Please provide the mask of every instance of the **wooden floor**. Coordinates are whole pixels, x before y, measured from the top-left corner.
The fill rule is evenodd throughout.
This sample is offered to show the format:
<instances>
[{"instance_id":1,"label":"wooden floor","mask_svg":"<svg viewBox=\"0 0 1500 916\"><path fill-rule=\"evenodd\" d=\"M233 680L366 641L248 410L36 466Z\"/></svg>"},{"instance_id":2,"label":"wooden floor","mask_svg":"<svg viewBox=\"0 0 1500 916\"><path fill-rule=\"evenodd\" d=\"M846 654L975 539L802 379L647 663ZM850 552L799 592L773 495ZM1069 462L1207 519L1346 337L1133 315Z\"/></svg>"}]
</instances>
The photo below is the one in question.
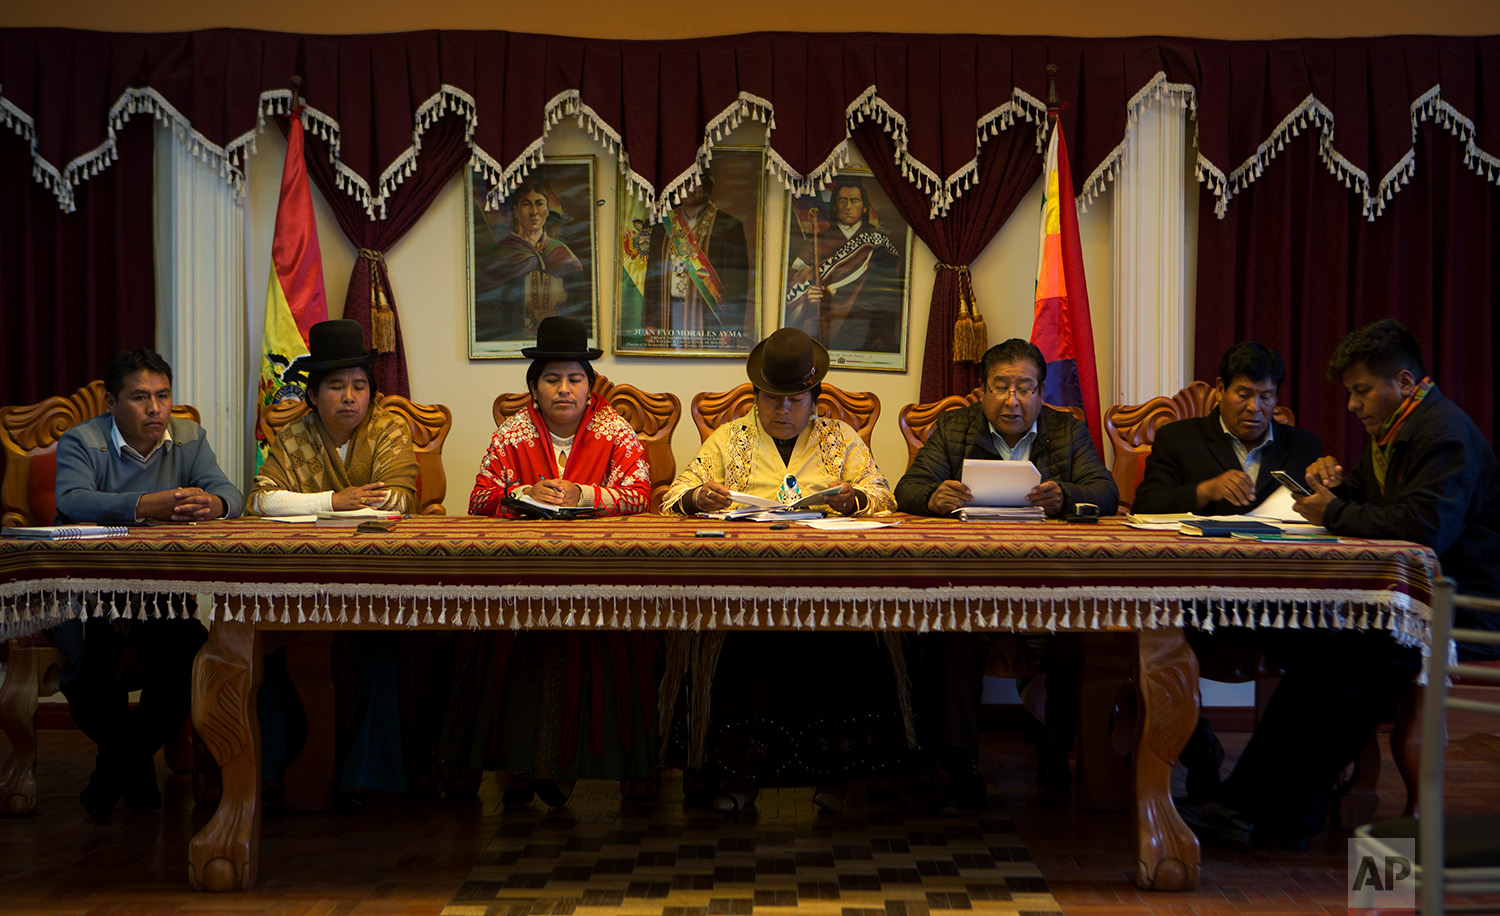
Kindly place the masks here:
<instances>
[{"instance_id":1,"label":"wooden floor","mask_svg":"<svg viewBox=\"0 0 1500 916\"><path fill-rule=\"evenodd\" d=\"M162 814L140 817L120 808L107 826L91 823L76 800L92 766L91 746L77 731L41 731L39 811L31 818L0 820L0 912L8 914L287 914L405 914L516 913L517 907L484 906L485 880L506 857L507 842L541 824L597 823L619 816L618 791L606 783L585 783L563 819L537 810L508 816L499 812L499 789L487 778L478 799L460 803L382 796L365 816L272 814L263 819L263 866L254 892L213 896L189 891L186 882L186 842L209 815L193 808L186 778L166 778ZM984 753L993 806L987 829L1010 821L1046 883L1015 885L1038 893L1031 911L1020 896L1010 913L1056 913L1047 891L1068 916L1126 916L1132 914L1344 913L1346 837L1324 833L1305 853L1236 852L1204 848L1201 886L1191 894L1138 892L1129 881L1134 869L1125 815L1077 812L1069 795L1037 794L1029 750L1014 733L986 733ZM1500 737L1455 732L1447 786L1455 810L1500 811ZM682 912L749 911L761 916L821 913L869 916L883 911L867 903L810 896L796 904L751 885L752 909L705 902ZM831 835L837 831L811 809L810 792L784 791L765 798L750 830ZM697 812L682 813L680 787L669 777L659 802L643 816L692 824L701 845L745 836L746 821L720 820ZM885 904L887 916L991 910L981 901L917 896L908 903ZM1400 783L1387 759L1381 789L1384 815L1400 806ZM602 906L576 909L576 913L646 912L627 899L595 898ZM652 854L644 844L612 855L646 862ZM1232 760L1243 745L1244 735L1225 735ZM859 791L845 819L862 817ZM528 912L554 912L559 908L539 904ZM639 802L625 813L643 817ZM829 873L838 882L837 861Z\"/></svg>"}]
</instances>

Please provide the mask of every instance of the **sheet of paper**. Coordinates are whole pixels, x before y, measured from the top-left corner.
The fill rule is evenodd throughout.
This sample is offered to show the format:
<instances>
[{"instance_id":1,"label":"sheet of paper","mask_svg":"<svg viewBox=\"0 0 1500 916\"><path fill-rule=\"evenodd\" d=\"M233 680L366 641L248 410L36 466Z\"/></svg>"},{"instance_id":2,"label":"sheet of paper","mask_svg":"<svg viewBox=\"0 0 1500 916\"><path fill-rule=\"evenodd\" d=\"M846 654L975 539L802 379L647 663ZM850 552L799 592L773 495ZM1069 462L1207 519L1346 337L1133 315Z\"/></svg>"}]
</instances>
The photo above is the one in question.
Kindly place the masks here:
<instances>
[{"instance_id":1,"label":"sheet of paper","mask_svg":"<svg viewBox=\"0 0 1500 916\"><path fill-rule=\"evenodd\" d=\"M1248 511L1246 515L1253 518L1302 523L1306 520L1295 511L1295 504L1291 491L1284 486L1277 486L1262 503Z\"/></svg>"},{"instance_id":2,"label":"sheet of paper","mask_svg":"<svg viewBox=\"0 0 1500 916\"><path fill-rule=\"evenodd\" d=\"M1040 474L1030 461L1010 461L975 459L965 458L961 480L970 490L973 495L973 506L1027 506L1025 496L1040 483Z\"/></svg>"},{"instance_id":3,"label":"sheet of paper","mask_svg":"<svg viewBox=\"0 0 1500 916\"><path fill-rule=\"evenodd\" d=\"M818 530L833 531L850 531L867 530L900 525L900 519L875 519L838 517L804 521L798 523Z\"/></svg>"},{"instance_id":4,"label":"sheet of paper","mask_svg":"<svg viewBox=\"0 0 1500 916\"><path fill-rule=\"evenodd\" d=\"M276 517L266 517L269 521L294 524L307 523L315 523L318 517L315 513L308 515L295 515Z\"/></svg>"},{"instance_id":5,"label":"sheet of paper","mask_svg":"<svg viewBox=\"0 0 1500 916\"><path fill-rule=\"evenodd\" d=\"M757 496L751 494L730 490L729 495L733 502L765 509L780 508L782 504L776 500Z\"/></svg>"}]
</instances>

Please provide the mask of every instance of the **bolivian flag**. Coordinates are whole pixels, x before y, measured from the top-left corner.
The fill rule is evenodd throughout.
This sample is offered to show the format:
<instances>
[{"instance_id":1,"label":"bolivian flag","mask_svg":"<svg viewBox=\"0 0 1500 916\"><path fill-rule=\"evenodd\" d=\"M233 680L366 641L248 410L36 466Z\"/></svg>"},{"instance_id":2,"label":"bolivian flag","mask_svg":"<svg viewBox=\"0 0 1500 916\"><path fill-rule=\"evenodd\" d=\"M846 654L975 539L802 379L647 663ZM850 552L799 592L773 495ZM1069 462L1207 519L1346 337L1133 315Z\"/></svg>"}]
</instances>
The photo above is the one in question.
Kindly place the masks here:
<instances>
[{"instance_id":1,"label":"bolivian flag","mask_svg":"<svg viewBox=\"0 0 1500 916\"><path fill-rule=\"evenodd\" d=\"M319 245L304 154L303 130L299 109L292 115L274 230L271 267L266 306L258 403L264 406L303 396L303 384L285 377L286 370L298 357L308 354L307 330L314 324L328 319ZM258 466L266 448L263 441L259 449Z\"/></svg>"},{"instance_id":2,"label":"bolivian flag","mask_svg":"<svg viewBox=\"0 0 1500 916\"><path fill-rule=\"evenodd\" d=\"M1052 132L1045 164L1046 189L1043 203L1033 326L1030 338L1046 358L1045 402L1056 407L1081 406L1085 412L1090 433L1097 450L1103 455L1096 363L1073 187L1061 124L1057 121Z\"/></svg>"}]
</instances>

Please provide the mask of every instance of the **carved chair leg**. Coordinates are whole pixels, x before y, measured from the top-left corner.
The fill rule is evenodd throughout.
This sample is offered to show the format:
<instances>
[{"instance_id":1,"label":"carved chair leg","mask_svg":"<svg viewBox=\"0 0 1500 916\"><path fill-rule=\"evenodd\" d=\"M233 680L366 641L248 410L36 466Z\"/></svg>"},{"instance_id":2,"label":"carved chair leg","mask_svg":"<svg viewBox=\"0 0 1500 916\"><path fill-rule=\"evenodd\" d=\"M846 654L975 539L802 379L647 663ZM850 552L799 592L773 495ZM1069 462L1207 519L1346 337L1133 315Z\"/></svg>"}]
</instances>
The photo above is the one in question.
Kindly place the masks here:
<instances>
[{"instance_id":1,"label":"carved chair leg","mask_svg":"<svg viewBox=\"0 0 1500 916\"><path fill-rule=\"evenodd\" d=\"M189 842L189 880L194 889L216 891L249 890L255 881L260 833L260 736L255 700L261 676L258 634L253 625L221 619L210 630L209 638L194 662L192 722L220 765L222 774L222 799L212 818Z\"/></svg>"},{"instance_id":2,"label":"carved chair leg","mask_svg":"<svg viewBox=\"0 0 1500 916\"><path fill-rule=\"evenodd\" d=\"M328 811L333 808L337 775L335 740L336 708L332 661L334 633L330 631L292 632L286 642L288 672L304 711L307 723L307 739L300 754L286 766L284 796L286 810L292 812Z\"/></svg>"},{"instance_id":3,"label":"carved chair leg","mask_svg":"<svg viewBox=\"0 0 1500 916\"><path fill-rule=\"evenodd\" d=\"M1420 758L1420 747L1423 719L1423 703L1425 687L1413 684L1406 689L1398 703L1396 719L1390 738L1391 751L1398 771L1404 783L1406 798L1403 810L1403 817L1415 816L1417 812ZM1446 742L1446 728L1443 736Z\"/></svg>"},{"instance_id":4,"label":"carved chair leg","mask_svg":"<svg viewBox=\"0 0 1500 916\"><path fill-rule=\"evenodd\" d=\"M45 664L39 649L11 647L5 681L0 686L0 727L9 739L11 746L10 754L0 766L0 813L7 816L26 815L34 812L37 799L37 786L35 777L36 745L35 717L42 671L38 669L38 663Z\"/></svg>"},{"instance_id":5,"label":"carved chair leg","mask_svg":"<svg viewBox=\"0 0 1500 916\"><path fill-rule=\"evenodd\" d=\"M1330 814L1336 828L1344 832L1352 832L1356 827L1373 822L1379 806L1378 785L1381 766L1381 753L1378 734L1372 734L1369 740L1356 758L1352 778L1336 795Z\"/></svg>"},{"instance_id":6,"label":"carved chair leg","mask_svg":"<svg viewBox=\"0 0 1500 916\"><path fill-rule=\"evenodd\" d=\"M1106 811L1124 810L1129 804L1130 766L1128 747L1122 755L1113 742L1114 723L1122 684L1130 680L1134 649L1132 638L1120 634L1087 634L1084 638L1084 663L1080 687L1080 721L1075 785L1079 807L1085 810Z\"/></svg>"},{"instance_id":7,"label":"carved chair leg","mask_svg":"<svg viewBox=\"0 0 1500 916\"><path fill-rule=\"evenodd\" d=\"M1136 681L1140 692L1135 753L1135 812L1137 863L1136 884L1143 889L1178 891L1195 889L1198 880L1200 856L1198 841L1179 817L1170 794L1171 768L1196 726L1198 715L1197 661L1177 627L1141 630L1137 635Z\"/></svg>"}]
</instances>

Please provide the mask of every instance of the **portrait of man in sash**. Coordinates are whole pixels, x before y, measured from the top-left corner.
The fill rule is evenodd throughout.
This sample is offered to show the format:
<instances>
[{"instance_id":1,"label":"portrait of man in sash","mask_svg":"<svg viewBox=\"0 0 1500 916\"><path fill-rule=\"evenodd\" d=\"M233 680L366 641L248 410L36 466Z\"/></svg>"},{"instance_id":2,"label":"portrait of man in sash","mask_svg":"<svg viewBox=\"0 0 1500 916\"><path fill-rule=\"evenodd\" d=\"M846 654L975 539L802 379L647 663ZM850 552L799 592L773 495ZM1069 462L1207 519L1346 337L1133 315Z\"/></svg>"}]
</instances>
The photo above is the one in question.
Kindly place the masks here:
<instances>
[{"instance_id":1,"label":"portrait of man in sash","mask_svg":"<svg viewBox=\"0 0 1500 916\"><path fill-rule=\"evenodd\" d=\"M592 156L578 159L549 160L521 181L497 208L486 209L479 190L470 193L471 357L520 355L519 350L534 340L539 322L555 315L579 318L594 334L594 302Z\"/></svg>"},{"instance_id":2,"label":"portrait of man in sash","mask_svg":"<svg viewBox=\"0 0 1500 916\"><path fill-rule=\"evenodd\" d=\"M825 195L793 198L786 235L787 261L782 326L800 328L830 349L834 363L848 367L905 369L910 230L869 175L846 169L839 173Z\"/></svg>"},{"instance_id":3,"label":"portrait of man in sash","mask_svg":"<svg viewBox=\"0 0 1500 916\"><path fill-rule=\"evenodd\" d=\"M745 355L759 339L757 266L763 154L758 150L716 149L713 169L705 168L676 204L659 222L651 223L640 203L621 200L621 290L616 353L719 355Z\"/></svg>"}]
</instances>

